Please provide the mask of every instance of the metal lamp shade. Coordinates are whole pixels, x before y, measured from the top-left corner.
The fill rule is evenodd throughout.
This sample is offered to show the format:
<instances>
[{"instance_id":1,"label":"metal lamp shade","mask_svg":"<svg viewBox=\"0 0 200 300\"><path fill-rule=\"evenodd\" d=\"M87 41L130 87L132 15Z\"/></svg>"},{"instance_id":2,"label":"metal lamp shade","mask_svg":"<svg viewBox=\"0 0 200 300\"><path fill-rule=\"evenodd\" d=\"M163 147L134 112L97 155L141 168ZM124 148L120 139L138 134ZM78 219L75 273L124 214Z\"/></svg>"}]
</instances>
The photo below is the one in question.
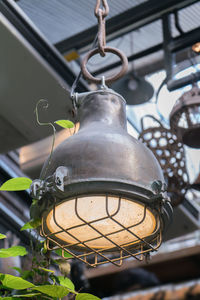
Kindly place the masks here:
<instances>
[{"instance_id":1,"label":"metal lamp shade","mask_svg":"<svg viewBox=\"0 0 200 300\"><path fill-rule=\"evenodd\" d=\"M170 114L170 122L171 130L181 139L183 143L190 147L195 148L200 148L200 89L195 85L190 91L183 94L177 101L172 110Z\"/></svg>"},{"instance_id":2,"label":"metal lamp shade","mask_svg":"<svg viewBox=\"0 0 200 300\"><path fill-rule=\"evenodd\" d=\"M89 94L81 99L79 108L80 120L80 130L74 135L59 145L54 151L51 163L46 175L46 187L38 203L39 213L42 217L41 235L47 239L48 248L52 249L56 246L66 251L80 260L92 266L108 262L120 265L123 259L131 256L142 259L145 254L158 248L162 240L162 233L166 224L171 216L171 206L161 187L164 181L161 169L153 153L127 133L126 126L125 101L122 97L111 90L101 90ZM41 190L41 183L37 181L32 185Z\"/></svg>"},{"instance_id":3,"label":"metal lamp shade","mask_svg":"<svg viewBox=\"0 0 200 300\"><path fill-rule=\"evenodd\" d=\"M128 105L139 105L147 102L152 98L154 94L154 90L151 84L143 78L136 75L132 72L123 77L123 78L117 81L113 84L112 83L112 88L120 94L125 98Z\"/></svg>"}]
</instances>

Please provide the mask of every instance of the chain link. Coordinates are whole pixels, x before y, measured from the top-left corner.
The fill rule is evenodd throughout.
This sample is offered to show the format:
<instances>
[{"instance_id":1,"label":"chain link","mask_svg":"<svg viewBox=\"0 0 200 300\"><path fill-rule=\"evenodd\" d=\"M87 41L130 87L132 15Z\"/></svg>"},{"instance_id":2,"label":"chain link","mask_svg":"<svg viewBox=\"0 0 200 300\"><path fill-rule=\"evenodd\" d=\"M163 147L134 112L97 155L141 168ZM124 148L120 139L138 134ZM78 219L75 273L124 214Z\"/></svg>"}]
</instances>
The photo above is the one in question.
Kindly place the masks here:
<instances>
[{"instance_id":1,"label":"chain link","mask_svg":"<svg viewBox=\"0 0 200 300\"><path fill-rule=\"evenodd\" d=\"M100 55L103 57L106 55L104 49L106 46L106 38L105 21L105 17L108 15L109 11L109 6L108 8L107 0L101 0L97 0L96 5L94 12L98 20L98 47ZM103 9L101 8L100 7L101 1L102 1L102 5Z\"/></svg>"},{"instance_id":2,"label":"chain link","mask_svg":"<svg viewBox=\"0 0 200 300\"><path fill-rule=\"evenodd\" d=\"M109 8L107 2L107 0L97 0L95 8L94 13L97 18L98 22L98 32L97 37L98 39L97 48L94 49L87 53L82 62L81 67L82 73L84 78L89 81L97 84L101 84L102 82L102 78L96 78L90 74L90 73L87 69L86 65L88 61L93 55L100 54L101 56L105 56L107 52L112 53L116 55L121 59L122 63L122 67L120 71L116 74L112 76L105 79L104 77L105 84L106 83L111 83L120 78L124 75L128 68L128 61L126 56L119 50L115 48L109 47L106 46L106 37L105 22L105 18L108 14L109 12Z\"/></svg>"},{"instance_id":3,"label":"chain link","mask_svg":"<svg viewBox=\"0 0 200 300\"><path fill-rule=\"evenodd\" d=\"M98 19L99 13L100 10L101 10L103 14L104 19L108 14L109 12L109 7L107 3L107 0L98 0L96 2L95 12L94 10L95 14L95 15ZM103 10L101 9L100 8L101 1L102 1L102 5L104 9Z\"/></svg>"}]
</instances>

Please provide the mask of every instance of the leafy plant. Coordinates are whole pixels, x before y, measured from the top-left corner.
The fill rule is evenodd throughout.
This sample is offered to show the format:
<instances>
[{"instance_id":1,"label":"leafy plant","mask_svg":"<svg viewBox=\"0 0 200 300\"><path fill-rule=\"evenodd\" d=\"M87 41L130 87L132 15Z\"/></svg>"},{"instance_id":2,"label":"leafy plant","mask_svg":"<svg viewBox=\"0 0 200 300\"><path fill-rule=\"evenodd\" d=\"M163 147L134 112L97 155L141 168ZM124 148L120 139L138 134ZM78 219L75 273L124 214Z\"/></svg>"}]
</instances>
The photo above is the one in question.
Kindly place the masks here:
<instances>
[{"instance_id":1,"label":"leafy plant","mask_svg":"<svg viewBox=\"0 0 200 300\"><path fill-rule=\"evenodd\" d=\"M55 271L45 267L47 265L49 265L50 259L48 252L48 258L40 261L34 256L32 263L32 270L22 271L20 268L14 267L15 270L18 271L20 276L12 276L14 275L0 273L1 290L0 291L0 299L21 299L25 298L40 299L61 299L69 294L69 293L74 294L76 300L100 300L99 298L90 294L76 292L74 285L70 279L64 276L56 276ZM0 249L0 258L15 256L19 255L23 256L27 254L27 252L25 248L21 246L14 246L7 249ZM27 277L33 279L35 273L40 276L41 279L44 274L45 280L42 281L44 282L34 283L29 280L26 280ZM7 237L0 233L0 237L5 238ZM61 254L61 252L57 250L57 255ZM19 295L17 291L21 291ZM51 261L56 262L55 259Z\"/></svg>"},{"instance_id":2,"label":"leafy plant","mask_svg":"<svg viewBox=\"0 0 200 300\"><path fill-rule=\"evenodd\" d=\"M57 298L61 299L62 297L66 296L70 293L76 295L76 300L99 300L99 298L90 294L83 293L79 293L74 290L74 286L70 279L63 276L55 276L54 274L55 279L59 282L59 285L54 283L55 284L52 284L36 285L28 281L16 276L0 273L0 280L4 289L20 291L24 293L18 295L18 294L7 297L0 297L0 299L13 299L18 298L16 299L27 297L35 297L42 296L43 298L52 299Z\"/></svg>"},{"instance_id":3,"label":"leafy plant","mask_svg":"<svg viewBox=\"0 0 200 300\"><path fill-rule=\"evenodd\" d=\"M23 256L27 254L27 252L25 248L21 246L12 246L12 247L5 249L0 249L0 258L5 258L19 256Z\"/></svg>"},{"instance_id":4,"label":"leafy plant","mask_svg":"<svg viewBox=\"0 0 200 300\"><path fill-rule=\"evenodd\" d=\"M65 266L66 262L63 258L55 259L51 259L49 251L47 251L46 244L38 242L37 248L38 248L32 260L32 266L31 270L22 270L16 266L12 268L19 272L19 276L12 276L14 275L0 273L0 281L1 285L0 292L0 299L9 300L17 299L18 300L27 298L36 299L61 299L70 293L73 294L76 300L100 300L99 298L90 294L77 292L71 280L65 276L66 275ZM7 181L0 187L0 191L20 191L29 189L33 180L25 177L20 177L18 178L14 178ZM7 249L0 249L0 258L5 258L17 256L23 256L27 255L27 250L21 246L14 246ZM35 229L41 225L41 219L32 219L21 228L21 231ZM71 128L75 126L71 121L65 120L59 120L54 122L56 124L64 128ZM37 107L39 103L45 101L40 99L36 107L36 114L37 120L40 125L49 125L53 127L54 131L54 135L51 154L50 153L50 158L53 150L55 135L55 126L51 123L41 123L38 118L38 114ZM51 262L58 264L60 271L64 276L56 276L54 270L49 269ZM68 253L60 248L54 251L58 256L62 256L68 258L73 257ZM43 259L37 259L42 248ZM6 235L0 233L0 239L5 239ZM37 200L33 200L34 205L37 204ZM48 162L51 163L51 158ZM39 275L39 280L36 279Z\"/></svg>"},{"instance_id":5,"label":"leafy plant","mask_svg":"<svg viewBox=\"0 0 200 300\"><path fill-rule=\"evenodd\" d=\"M13 178L7 181L0 187L0 191L20 191L24 190L29 189L32 182L32 180L28 178L24 177L20 177L16 178Z\"/></svg>"},{"instance_id":6,"label":"leafy plant","mask_svg":"<svg viewBox=\"0 0 200 300\"><path fill-rule=\"evenodd\" d=\"M56 124L62 127L63 128L67 129L68 128L73 128L74 127L74 123L68 120L58 120L54 122Z\"/></svg>"}]
</instances>

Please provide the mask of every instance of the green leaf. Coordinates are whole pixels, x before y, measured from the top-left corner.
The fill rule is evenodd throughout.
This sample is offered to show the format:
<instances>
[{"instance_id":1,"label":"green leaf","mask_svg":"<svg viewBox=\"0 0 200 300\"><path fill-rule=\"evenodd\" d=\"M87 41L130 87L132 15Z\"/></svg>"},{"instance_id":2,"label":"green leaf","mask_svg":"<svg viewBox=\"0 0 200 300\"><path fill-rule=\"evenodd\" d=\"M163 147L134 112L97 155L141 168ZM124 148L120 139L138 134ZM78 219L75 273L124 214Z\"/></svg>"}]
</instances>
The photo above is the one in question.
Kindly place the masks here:
<instances>
[{"instance_id":1,"label":"green leaf","mask_svg":"<svg viewBox=\"0 0 200 300\"><path fill-rule=\"evenodd\" d=\"M23 256L27 254L27 252L25 248L21 246L12 246L11 248L3 249L5 248L0 249L0 258L4 258L18 256Z\"/></svg>"},{"instance_id":2,"label":"green leaf","mask_svg":"<svg viewBox=\"0 0 200 300\"><path fill-rule=\"evenodd\" d=\"M62 252L63 253L65 258L72 258L73 256L69 253L66 251L61 250L63 249L59 249L55 250L55 253L60 256L62 256Z\"/></svg>"},{"instance_id":3,"label":"green leaf","mask_svg":"<svg viewBox=\"0 0 200 300\"><path fill-rule=\"evenodd\" d=\"M38 203L38 200L36 199L32 199L32 204L34 205Z\"/></svg>"},{"instance_id":4,"label":"green leaf","mask_svg":"<svg viewBox=\"0 0 200 300\"><path fill-rule=\"evenodd\" d=\"M78 300L101 300L101 299L91 294L85 293L81 293L77 294L75 299Z\"/></svg>"},{"instance_id":5,"label":"green leaf","mask_svg":"<svg viewBox=\"0 0 200 300\"><path fill-rule=\"evenodd\" d=\"M29 189L32 182L32 180L28 178L24 177L19 177L17 178L13 178L5 182L0 188L1 191L19 191Z\"/></svg>"},{"instance_id":6,"label":"green leaf","mask_svg":"<svg viewBox=\"0 0 200 300\"><path fill-rule=\"evenodd\" d=\"M19 272L20 275L22 272L21 268L17 267L12 267L10 268Z\"/></svg>"},{"instance_id":7,"label":"green leaf","mask_svg":"<svg viewBox=\"0 0 200 300\"><path fill-rule=\"evenodd\" d=\"M0 239L3 239L7 238L6 235L0 233Z\"/></svg>"},{"instance_id":8,"label":"green leaf","mask_svg":"<svg viewBox=\"0 0 200 300\"><path fill-rule=\"evenodd\" d=\"M75 290L75 287L73 283L69 278L63 276L59 276L56 278L58 278L60 285L64 286L73 291Z\"/></svg>"},{"instance_id":9,"label":"green leaf","mask_svg":"<svg viewBox=\"0 0 200 300\"><path fill-rule=\"evenodd\" d=\"M70 292L66 287L53 285L44 285L40 286L36 286L35 285L34 290L36 290L49 296L54 297L61 298L65 296Z\"/></svg>"},{"instance_id":10,"label":"green leaf","mask_svg":"<svg viewBox=\"0 0 200 300\"><path fill-rule=\"evenodd\" d=\"M25 279L29 278L33 278L33 274L34 274L32 270L26 270L22 272L21 277L21 278Z\"/></svg>"},{"instance_id":11,"label":"green leaf","mask_svg":"<svg viewBox=\"0 0 200 300\"><path fill-rule=\"evenodd\" d=\"M12 297L0 297L0 299L9 300L14 300L15 299L19 300L21 299L14 296Z\"/></svg>"},{"instance_id":12,"label":"green leaf","mask_svg":"<svg viewBox=\"0 0 200 300\"><path fill-rule=\"evenodd\" d=\"M36 296L41 295L41 293L30 293L28 294L16 295L12 296L16 298L15 299L20 297L24 298L22 297L28 297L28 298Z\"/></svg>"},{"instance_id":13,"label":"green leaf","mask_svg":"<svg viewBox=\"0 0 200 300\"><path fill-rule=\"evenodd\" d=\"M21 296L23 298L29 297L27 298L34 297L42 294L40 293L28 293L30 294L16 295L15 295L11 297L0 297L0 299L9 300L15 299L20 300Z\"/></svg>"},{"instance_id":14,"label":"green leaf","mask_svg":"<svg viewBox=\"0 0 200 300\"><path fill-rule=\"evenodd\" d=\"M30 229L34 229L40 226L41 224L41 219L34 219L36 220L31 220L28 222L24 224L24 226L19 230L21 231Z\"/></svg>"},{"instance_id":15,"label":"green leaf","mask_svg":"<svg viewBox=\"0 0 200 300\"><path fill-rule=\"evenodd\" d=\"M53 123L55 123L63 128L73 128L74 127L74 123L68 120L58 120Z\"/></svg>"},{"instance_id":16,"label":"green leaf","mask_svg":"<svg viewBox=\"0 0 200 300\"><path fill-rule=\"evenodd\" d=\"M45 268L41 267L39 267L39 269L44 271L47 272L54 273L55 271Z\"/></svg>"},{"instance_id":17,"label":"green leaf","mask_svg":"<svg viewBox=\"0 0 200 300\"><path fill-rule=\"evenodd\" d=\"M13 300L13 299L20 300L22 298L27 298L25 297L29 298L34 297L42 294L40 293L30 293L28 294L18 295L14 295L11 297L0 297L0 299Z\"/></svg>"},{"instance_id":18,"label":"green leaf","mask_svg":"<svg viewBox=\"0 0 200 300\"><path fill-rule=\"evenodd\" d=\"M19 290L21 290L29 288L33 288L34 286L33 284L19 277L17 277L12 275L4 274L0 273L0 279L3 285L8 288Z\"/></svg>"}]
</instances>

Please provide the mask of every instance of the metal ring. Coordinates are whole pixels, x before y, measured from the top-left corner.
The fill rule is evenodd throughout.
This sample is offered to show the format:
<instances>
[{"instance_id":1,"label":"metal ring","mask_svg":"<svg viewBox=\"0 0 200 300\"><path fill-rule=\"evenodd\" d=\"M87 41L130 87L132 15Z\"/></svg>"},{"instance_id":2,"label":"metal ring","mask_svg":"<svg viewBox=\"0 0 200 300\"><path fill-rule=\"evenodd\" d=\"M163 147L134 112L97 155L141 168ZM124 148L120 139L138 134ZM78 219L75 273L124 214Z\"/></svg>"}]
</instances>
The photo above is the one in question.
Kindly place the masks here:
<instances>
[{"instance_id":1,"label":"metal ring","mask_svg":"<svg viewBox=\"0 0 200 300\"><path fill-rule=\"evenodd\" d=\"M121 59L122 63L122 67L118 74L115 75L104 79L106 84L111 83L122 77L126 72L128 68L128 61L126 56L119 50L115 48L109 47L105 47L104 50L105 52L109 52L114 54L118 56ZM87 70L86 65L89 59L96 54L100 53L98 48L94 48L96 49L92 50L89 52L87 54L84 58L81 65L82 73L85 79L91 82L100 84L102 80L102 78L96 78L90 74L91 73Z\"/></svg>"}]
</instances>

